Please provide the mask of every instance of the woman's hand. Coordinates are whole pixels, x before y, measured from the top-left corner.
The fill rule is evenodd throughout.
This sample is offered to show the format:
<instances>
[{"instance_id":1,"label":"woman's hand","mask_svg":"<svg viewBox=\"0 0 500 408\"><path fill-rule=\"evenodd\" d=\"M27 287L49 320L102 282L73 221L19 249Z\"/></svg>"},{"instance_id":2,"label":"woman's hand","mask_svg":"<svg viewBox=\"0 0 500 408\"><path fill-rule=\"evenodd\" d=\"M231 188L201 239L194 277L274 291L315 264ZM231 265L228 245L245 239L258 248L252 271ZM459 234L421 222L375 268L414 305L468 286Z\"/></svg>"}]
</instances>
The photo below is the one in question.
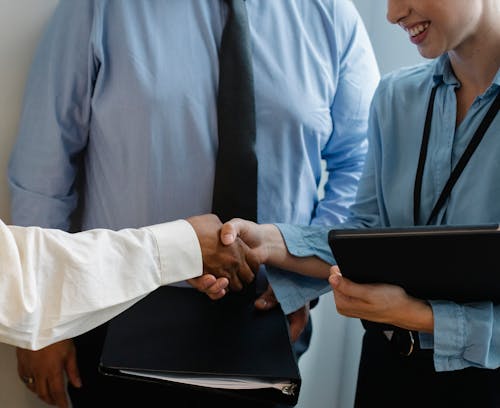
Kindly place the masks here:
<instances>
[{"instance_id":1,"label":"woman's hand","mask_svg":"<svg viewBox=\"0 0 500 408\"><path fill-rule=\"evenodd\" d=\"M377 283L378 284L358 284L342 276L337 266L331 266L329 282L332 287L337 310L341 315L382 323L391 324L405 329L433 333L433 316L432 309L427 302L408 295L403 288L394 285Z\"/></svg>"}]
</instances>

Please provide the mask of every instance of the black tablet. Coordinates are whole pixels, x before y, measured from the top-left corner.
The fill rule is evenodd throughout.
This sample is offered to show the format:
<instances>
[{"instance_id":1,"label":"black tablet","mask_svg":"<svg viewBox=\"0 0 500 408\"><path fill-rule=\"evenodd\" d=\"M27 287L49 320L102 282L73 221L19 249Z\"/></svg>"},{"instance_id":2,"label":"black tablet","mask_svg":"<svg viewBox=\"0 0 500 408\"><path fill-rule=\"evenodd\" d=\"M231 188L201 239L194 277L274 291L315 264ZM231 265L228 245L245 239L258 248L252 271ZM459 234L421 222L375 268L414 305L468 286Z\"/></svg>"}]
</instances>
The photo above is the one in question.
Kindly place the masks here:
<instances>
[{"instance_id":1,"label":"black tablet","mask_svg":"<svg viewBox=\"0 0 500 408\"><path fill-rule=\"evenodd\" d=\"M420 226L404 228L348 229L338 229L329 231L329 245L343 275L358 283L389 283L403 287L409 294L424 299L439 299L460 302L468 302L489 300L496 303L500 302L500 233L498 224L454 226Z\"/></svg>"}]
</instances>

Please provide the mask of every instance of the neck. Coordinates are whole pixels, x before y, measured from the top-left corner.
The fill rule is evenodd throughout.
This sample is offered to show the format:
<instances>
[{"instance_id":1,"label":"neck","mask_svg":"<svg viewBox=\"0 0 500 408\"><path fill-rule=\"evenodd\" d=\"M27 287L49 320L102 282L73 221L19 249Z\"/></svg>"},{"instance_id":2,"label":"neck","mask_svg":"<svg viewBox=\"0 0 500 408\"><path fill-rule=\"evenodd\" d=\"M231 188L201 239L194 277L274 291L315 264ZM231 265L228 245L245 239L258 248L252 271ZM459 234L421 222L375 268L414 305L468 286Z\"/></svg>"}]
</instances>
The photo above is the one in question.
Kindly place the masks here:
<instances>
[{"instance_id":1,"label":"neck","mask_svg":"<svg viewBox=\"0 0 500 408\"><path fill-rule=\"evenodd\" d=\"M471 36L458 47L448 52L454 72L458 79L464 87L470 91L474 91L477 95L481 94L489 87L495 76L500 68L500 25L497 23L500 18L500 11L496 5L492 7L496 10L485 10L485 16L477 32Z\"/></svg>"}]
</instances>

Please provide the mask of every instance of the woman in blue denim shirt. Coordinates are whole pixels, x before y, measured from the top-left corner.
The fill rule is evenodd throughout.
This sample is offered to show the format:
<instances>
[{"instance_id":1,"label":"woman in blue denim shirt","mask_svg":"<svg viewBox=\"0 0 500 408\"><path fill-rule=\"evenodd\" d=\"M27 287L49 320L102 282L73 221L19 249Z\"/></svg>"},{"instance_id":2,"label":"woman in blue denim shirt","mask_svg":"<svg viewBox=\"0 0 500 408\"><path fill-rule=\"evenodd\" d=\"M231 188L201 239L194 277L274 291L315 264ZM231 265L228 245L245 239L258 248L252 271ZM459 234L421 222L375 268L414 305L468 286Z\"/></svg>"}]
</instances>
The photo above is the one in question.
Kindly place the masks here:
<instances>
[{"instance_id":1,"label":"woman in blue denim shirt","mask_svg":"<svg viewBox=\"0 0 500 408\"><path fill-rule=\"evenodd\" d=\"M423 57L434 60L420 65L401 69L384 77L377 90L371 107L368 156L351 217L340 227L361 228L432 224L439 225L500 223L500 117L497 113L500 100L500 0L388 0L388 20L404 29ZM366 323L357 386L356 407L455 406L500 407L500 306L488 301L463 304L448 301L422 300L410 296L401 288L385 284L356 284L340 275L337 267L332 267L329 281L333 289L337 310L345 316L391 324L402 329L387 333ZM294 268L298 273L326 278L329 264L335 264L327 243L328 228L284 225L257 225L238 220L225 225L223 232L229 242L236 233L258 250L262 261L279 267ZM454 175L453 171L483 120L489 114L492 120L462 171ZM438 200L448 182L453 187ZM423 132L427 121L429 132Z\"/></svg>"}]
</instances>

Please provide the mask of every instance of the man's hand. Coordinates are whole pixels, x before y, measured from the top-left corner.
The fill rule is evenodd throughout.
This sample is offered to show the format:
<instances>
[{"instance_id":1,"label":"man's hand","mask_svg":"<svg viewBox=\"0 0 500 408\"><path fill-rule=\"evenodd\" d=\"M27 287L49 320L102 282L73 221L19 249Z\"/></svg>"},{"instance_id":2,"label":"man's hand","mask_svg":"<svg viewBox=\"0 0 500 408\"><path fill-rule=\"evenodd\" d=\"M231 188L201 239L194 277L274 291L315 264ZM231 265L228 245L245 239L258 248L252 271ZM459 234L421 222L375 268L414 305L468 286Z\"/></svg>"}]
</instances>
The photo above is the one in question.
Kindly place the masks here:
<instances>
[{"instance_id":1,"label":"man's hand","mask_svg":"<svg viewBox=\"0 0 500 408\"><path fill-rule=\"evenodd\" d=\"M17 348L16 352L18 364L18 374L29 390L38 395L38 397L48 404L55 405L60 408L69 408L68 398L66 394L65 379L65 373L69 382L76 387L81 387L81 382L77 365L75 348L72 339L59 342L38 351L34 351Z\"/></svg>"},{"instance_id":2,"label":"man's hand","mask_svg":"<svg viewBox=\"0 0 500 408\"><path fill-rule=\"evenodd\" d=\"M308 304L297 310L287 315L289 325L291 341L295 342L303 332L307 324L309 317L309 306ZM263 311L270 310L278 305L278 301L271 286L269 284L266 290L255 302L256 309Z\"/></svg>"},{"instance_id":3,"label":"man's hand","mask_svg":"<svg viewBox=\"0 0 500 408\"><path fill-rule=\"evenodd\" d=\"M243 241L250 249L246 257L252 256L257 263L278 267L285 270L301 274L302 275L322 279L328 279L330 264L318 257L313 255L302 257L293 255L289 252L281 232L277 226L273 224L259 224L246 220L238 218L234 218L222 225L221 232L221 242L225 245L229 245L239 240Z\"/></svg>"},{"instance_id":4,"label":"man's hand","mask_svg":"<svg viewBox=\"0 0 500 408\"><path fill-rule=\"evenodd\" d=\"M259 264L264 264L271 260L278 263L284 260L286 256L286 252L280 232L273 224L257 224L253 222L236 218L225 223L221 230L221 241L225 244L231 244L238 238L245 242L251 250L251 253ZM297 340L305 328L309 318L309 305L306 305L287 316L289 322L290 334L293 343ZM270 285L269 284L266 290L255 302L255 308L264 311L272 309L278 305L278 301ZM281 266L286 267L285 263Z\"/></svg>"},{"instance_id":5,"label":"man's hand","mask_svg":"<svg viewBox=\"0 0 500 408\"><path fill-rule=\"evenodd\" d=\"M254 279L259 265L255 258L250 252L248 246L240 239L236 239L229 245L223 245L220 240L220 231L222 224L218 217L212 214L191 217L187 219L194 229L198 237L202 251L204 274L212 275L216 278L224 278L228 280L230 290L235 291L240 291L247 284L251 283ZM204 281L190 280L190 283L197 288L204 287L204 291L212 298L218 298L223 296L227 287L224 280L217 280L215 281L211 278L204 278Z\"/></svg>"},{"instance_id":6,"label":"man's hand","mask_svg":"<svg viewBox=\"0 0 500 408\"><path fill-rule=\"evenodd\" d=\"M217 278L210 274L205 274L200 277L191 279L190 278L187 282L200 292L203 292L213 300L217 300L223 297L227 293L229 282L228 278Z\"/></svg>"}]
</instances>

